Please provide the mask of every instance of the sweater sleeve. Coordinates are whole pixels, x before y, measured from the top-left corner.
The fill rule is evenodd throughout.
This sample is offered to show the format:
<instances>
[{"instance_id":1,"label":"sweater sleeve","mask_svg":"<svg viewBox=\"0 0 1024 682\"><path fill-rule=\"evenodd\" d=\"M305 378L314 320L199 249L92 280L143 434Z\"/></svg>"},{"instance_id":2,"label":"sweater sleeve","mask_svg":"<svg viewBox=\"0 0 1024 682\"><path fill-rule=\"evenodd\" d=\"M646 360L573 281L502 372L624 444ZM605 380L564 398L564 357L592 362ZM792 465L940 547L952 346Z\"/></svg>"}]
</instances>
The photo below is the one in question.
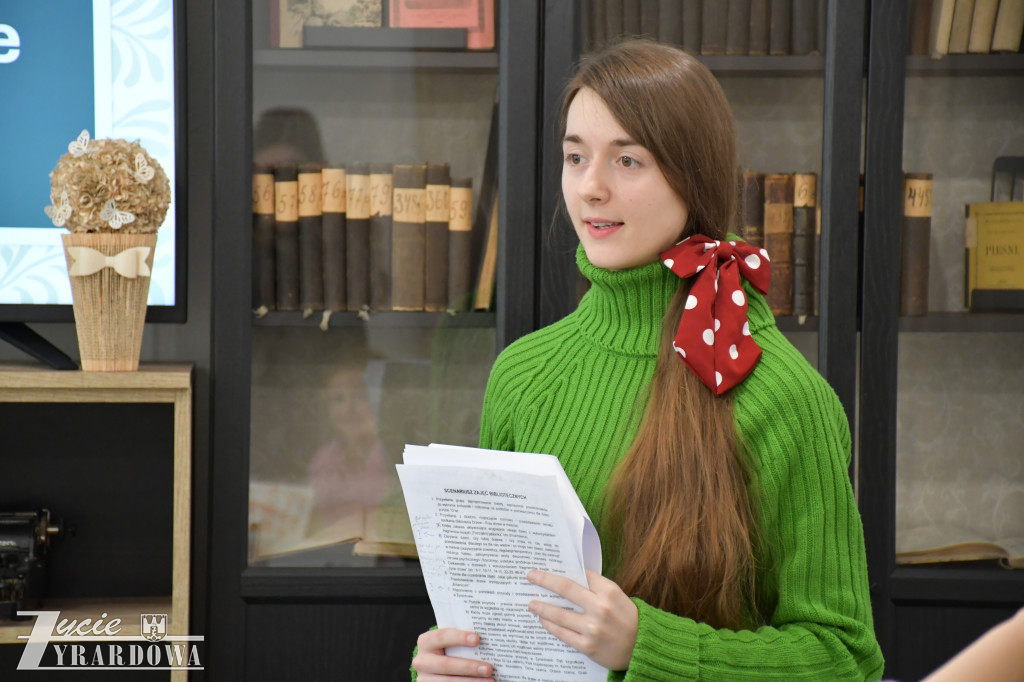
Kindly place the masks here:
<instances>
[{"instance_id":1,"label":"sweater sleeve","mask_svg":"<svg viewBox=\"0 0 1024 682\"><path fill-rule=\"evenodd\" d=\"M878 680L884 663L873 631L862 526L848 475L851 444L848 423L834 392L809 365L804 368L796 350L775 330L757 340L766 353L782 353L784 362L763 362L740 388L746 394L735 401L737 422L751 455L758 478L759 502L764 532L772 546L773 561L760 578L770 597L765 625L754 630L732 631L719 629L662 611L634 597L639 613L638 637L629 668L608 678L628 682L710 679L731 680Z\"/></svg>"}]
</instances>

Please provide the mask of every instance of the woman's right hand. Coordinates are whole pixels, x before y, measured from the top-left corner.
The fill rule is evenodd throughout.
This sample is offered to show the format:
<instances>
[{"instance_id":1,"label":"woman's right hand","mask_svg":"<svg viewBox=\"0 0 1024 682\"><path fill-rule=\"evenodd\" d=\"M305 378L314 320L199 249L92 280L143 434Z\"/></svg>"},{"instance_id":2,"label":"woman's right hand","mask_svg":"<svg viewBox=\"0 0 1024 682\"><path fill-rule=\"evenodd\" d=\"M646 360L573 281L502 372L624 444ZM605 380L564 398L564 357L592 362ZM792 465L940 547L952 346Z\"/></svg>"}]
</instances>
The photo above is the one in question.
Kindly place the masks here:
<instances>
[{"instance_id":1,"label":"woman's right hand","mask_svg":"<svg viewBox=\"0 0 1024 682\"><path fill-rule=\"evenodd\" d=\"M445 655L445 648L456 646L476 647L479 643L479 636L474 633L450 628L441 628L421 634L417 641L418 651L412 662L412 667L416 670L418 682L454 682L471 680L475 682L488 678L492 673L492 668L489 664L474 660Z\"/></svg>"}]
</instances>

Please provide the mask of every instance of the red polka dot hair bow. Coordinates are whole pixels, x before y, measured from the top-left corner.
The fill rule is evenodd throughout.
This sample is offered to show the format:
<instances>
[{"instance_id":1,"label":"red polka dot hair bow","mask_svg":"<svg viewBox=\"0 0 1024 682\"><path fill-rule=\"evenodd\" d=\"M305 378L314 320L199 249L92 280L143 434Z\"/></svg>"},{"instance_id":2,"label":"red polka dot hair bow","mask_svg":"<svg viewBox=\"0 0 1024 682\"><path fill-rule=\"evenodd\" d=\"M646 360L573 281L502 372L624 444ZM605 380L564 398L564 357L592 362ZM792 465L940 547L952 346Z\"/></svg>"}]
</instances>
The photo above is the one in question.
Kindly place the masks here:
<instances>
[{"instance_id":1,"label":"red polka dot hair bow","mask_svg":"<svg viewBox=\"0 0 1024 682\"><path fill-rule=\"evenodd\" d=\"M699 234L684 239L660 254L663 263L679 277L685 278L697 275L691 288L673 345L676 351L686 363L716 395L722 395L743 380L754 368L763 353L750 334L747 312L747 299L741 284L741 274L759 293L766 294L769 287L769 259L766 251L741 241L718 241Z\"/></svg>"}]
</instances>

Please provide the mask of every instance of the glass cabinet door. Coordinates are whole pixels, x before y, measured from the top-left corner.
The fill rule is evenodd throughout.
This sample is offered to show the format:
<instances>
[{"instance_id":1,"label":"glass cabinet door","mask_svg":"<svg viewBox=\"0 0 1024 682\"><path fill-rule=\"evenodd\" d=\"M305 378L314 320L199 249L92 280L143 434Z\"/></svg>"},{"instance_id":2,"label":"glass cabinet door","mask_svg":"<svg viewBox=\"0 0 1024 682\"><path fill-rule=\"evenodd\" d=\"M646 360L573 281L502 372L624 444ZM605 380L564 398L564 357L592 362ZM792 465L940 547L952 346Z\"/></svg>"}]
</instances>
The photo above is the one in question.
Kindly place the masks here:
<instances>
[{"instance_id":1,"label":"glass cabinet door","mask_svg":"<svg viewBox=\"0 0 1024 682\"><path fill-rule=\"evenodd\" d=\"M261 566L401 566L415 560L416 552L395 469L406 443L476 445L484 388L495 354L494 249L488 250L487 229L496 229L496 98L499 82L495 2L469 2L434 11L411 2L281 2L254 4L253 49L254 212L249 523L249 562Z\"/></svg>"},{"instance_id":2,"label":"glass cabinet door","mask_svg":"<svg viewBox=\"0 0 1024 682\"><path fill-rule=\"evenodd\" d=\"M998 564L1005 549L1019 559L1024 552L1024 365L1024 306L1013 304L1013 291L981 290L998 298L993 306L967 286L972 274L998 280L1024 273L1024 244L1013 234L1024 234L1024 182L1003 177L1002 169L1024 162L1024 55L990 52L990 43L960 50L955 32L943 48L915 13L911 15L911 53L907 62L903 148L906 197L913 195L915 178L926 180L927 210L918 218L909 198L902 225L901 300L897 413L895 550L897 565L942 565L967 560ZM983 215L995 205L1010 210L996 228ZM997 248L1022 249L1015 255L992 257Z\"/></svg>"},{"instance_id":3,"label":"glass cabinet door","mask_svg":"<svg viewBox=\"0 0 1024 682\"><path fill-rule=\"evenodd\" d=\"M731 105L736 127L741 212L735 228L748 242L766 244L773 261L773 289L767 297L781 328L813 364L818 362L818 286L825 89L824 82L826 3L802 2L783 14L777 10L788 3L777 3L775 15L768 0L739 3L680 2L676 3L616 2L592 0L581 3L580 28L582 50L586 52L627 37L640 36L675 45L696 56L717 76ZM766 198L770 207L765 222Z\"/></svg>"}]
</instances>

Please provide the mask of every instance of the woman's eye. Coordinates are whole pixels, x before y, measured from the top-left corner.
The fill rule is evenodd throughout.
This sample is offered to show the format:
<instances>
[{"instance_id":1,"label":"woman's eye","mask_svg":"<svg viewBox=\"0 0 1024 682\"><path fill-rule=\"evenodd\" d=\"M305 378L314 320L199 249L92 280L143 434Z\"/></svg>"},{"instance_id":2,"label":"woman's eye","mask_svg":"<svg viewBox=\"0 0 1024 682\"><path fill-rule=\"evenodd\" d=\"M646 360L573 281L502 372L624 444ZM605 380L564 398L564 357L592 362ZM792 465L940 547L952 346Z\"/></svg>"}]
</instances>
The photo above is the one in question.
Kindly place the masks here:
<instances>
[{"instance_id":1,"label":"woman's eye","mask_svg":"<svg viewBox=\"0 0 1024 682\"><path fill-rule=\"evenodd\" d=\"M582 157L578 154L574 153L566 154L566 161L571 165L577 165L582 162Z\"/></svg>"},{"instance_id":2,"label":"woman's eye","mask_svg":"<svg viewBox=\"0 0 1024 682\"><path fill-rule=\"evenodd\" d=\"M627 156L623 156L620 161L623 166L627 168L635 167L639 163L631 157Z\"/></svg>"}]
</instances>

